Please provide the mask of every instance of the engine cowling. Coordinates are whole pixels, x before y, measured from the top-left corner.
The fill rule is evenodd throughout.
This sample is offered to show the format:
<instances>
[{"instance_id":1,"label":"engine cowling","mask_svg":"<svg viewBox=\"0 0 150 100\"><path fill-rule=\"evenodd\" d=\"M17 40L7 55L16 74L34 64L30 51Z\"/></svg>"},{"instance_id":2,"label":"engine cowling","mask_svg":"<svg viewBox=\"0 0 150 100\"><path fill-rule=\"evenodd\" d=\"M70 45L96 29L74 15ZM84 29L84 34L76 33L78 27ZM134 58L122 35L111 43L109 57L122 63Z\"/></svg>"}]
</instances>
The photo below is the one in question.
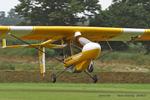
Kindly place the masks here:
<instances>
[{"instance_id":1,"label":"engine cowling","mask_svg":"<svg viewBox=\"0 0 150 100\"><path fill-rule=\"evenodd\" d=\"M89 43L88 43L85 45L84 46L82 50L83 53L90 53L87 55L91 54L94 56L90 59L94 59L97 58L100 54L101 50L101 46L97 43L91 42Z\"/></svg>"}]
</instances>

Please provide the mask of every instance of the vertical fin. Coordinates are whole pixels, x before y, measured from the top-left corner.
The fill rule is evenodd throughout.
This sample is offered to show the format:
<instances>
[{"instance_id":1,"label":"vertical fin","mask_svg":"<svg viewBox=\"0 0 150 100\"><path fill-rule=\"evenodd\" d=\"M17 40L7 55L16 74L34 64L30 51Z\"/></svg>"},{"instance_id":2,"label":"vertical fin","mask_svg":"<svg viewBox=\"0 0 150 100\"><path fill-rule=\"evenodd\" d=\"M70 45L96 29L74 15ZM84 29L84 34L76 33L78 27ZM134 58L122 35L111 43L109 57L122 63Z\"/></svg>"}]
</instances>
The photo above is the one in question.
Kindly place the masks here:
<instances>
[{"instance_id":1,"label":"vertical fin","mask_svg":"<svg viewBox=\"0 0 150 100\"><path fill-rule=\"evenodd\" d=\"M40 72L43 78L44 78L45 74L45 47L41 47L40 45L38 52L39 58Z\"/></svg>"}]
</instances>

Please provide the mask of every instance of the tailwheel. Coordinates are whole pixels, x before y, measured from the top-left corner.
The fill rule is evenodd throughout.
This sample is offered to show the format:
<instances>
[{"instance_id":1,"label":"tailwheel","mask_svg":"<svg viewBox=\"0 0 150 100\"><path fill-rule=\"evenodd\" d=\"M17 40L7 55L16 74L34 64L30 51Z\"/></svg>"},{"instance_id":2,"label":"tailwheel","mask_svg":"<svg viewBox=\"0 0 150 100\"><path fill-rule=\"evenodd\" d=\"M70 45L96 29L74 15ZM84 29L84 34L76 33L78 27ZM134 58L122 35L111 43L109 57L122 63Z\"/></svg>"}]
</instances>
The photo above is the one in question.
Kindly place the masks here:
<instances>
[{"instance_id":1,"label":"tailwheel","mask_svg":"<svg viewBox=\"0 0 150 100\"><path fill-rule=\"evenodd\" d=\"M98 80L97 75L94 75L93 78L92 78L94 83L97 83Z\"/></svg>"},{"instance_id":2,"label":"tailwheel","mask_svg":"<svg viewBox=\"0 0 150 100\"><path fill-rule=\"evenodd\" d=\"M51 76L51 80L54 84L56 81L56 77L57 79L56 74L53 73Z\"/></svg>"}]
</instances>

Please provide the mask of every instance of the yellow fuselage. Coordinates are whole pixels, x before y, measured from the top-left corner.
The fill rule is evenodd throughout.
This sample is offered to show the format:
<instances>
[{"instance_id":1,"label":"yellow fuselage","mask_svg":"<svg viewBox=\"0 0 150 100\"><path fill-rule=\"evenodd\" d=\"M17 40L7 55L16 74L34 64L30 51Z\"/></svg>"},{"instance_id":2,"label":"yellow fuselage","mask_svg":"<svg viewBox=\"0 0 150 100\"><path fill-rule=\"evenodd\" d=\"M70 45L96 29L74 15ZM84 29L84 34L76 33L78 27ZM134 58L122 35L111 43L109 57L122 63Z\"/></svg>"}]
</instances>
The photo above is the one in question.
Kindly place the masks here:
<instances>
[{"instance_id":1,"label":"yellow fuselage","mask_svg":"<svg viewBox=\"0 0 150 100\"><path fill-rule=\"evenodd\" d=\"M91 60L96 59L100 54L101 50L99 48L95 49L84 51L78 54L72 56L64 60L66 61L64 61L65 65L63 66L68 67L72 65L76 66L75 67L76 72L77 71L81 71L85 70L88 66L90 64Z\"/></svg>"}]
</instances>

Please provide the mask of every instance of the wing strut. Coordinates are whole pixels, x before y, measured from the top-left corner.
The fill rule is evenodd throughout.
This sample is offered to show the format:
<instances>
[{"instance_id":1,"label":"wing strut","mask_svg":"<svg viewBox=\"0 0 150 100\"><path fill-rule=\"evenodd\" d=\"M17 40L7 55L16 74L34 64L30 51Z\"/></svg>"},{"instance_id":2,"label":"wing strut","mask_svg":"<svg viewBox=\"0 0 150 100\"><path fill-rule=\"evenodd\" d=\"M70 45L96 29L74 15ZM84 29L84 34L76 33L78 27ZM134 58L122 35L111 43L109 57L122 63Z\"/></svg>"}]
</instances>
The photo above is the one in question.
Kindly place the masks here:
<instances>
[{"instance_id":1,"label":"wing strut","mask_svg":"<svg viewBox=\"0 0 150 100\"><path fill-rule=\"evenodd\" d=\"M5 48L7 44L6 39L2 39L2 48Z\"/></svg>"},{"instance_id":2,"label":"wing strut","mask_svg":"<svg viewBox=\"0 0 150 100\"><path fill-rule=\"evenodd\" d=\"M45 47L41 47L40 45L38 52L39 58L40 72L43 78L45 75Z\"/></svg>"},{"instance_id":3,"label":"wing strut","mask_svg":"<svg viewBox=\"0 0 150 100\"><path fill-rule=\"evenodd\" d=\"M23 40L12 34L9 34L10 36L16 39L21 41L22 42L26 44L27 45L21 45L17 46L17 44L15 47L15 45L11 47L13 48L14 47L14 48L17 47L29 47L34 48L38 50L39 62L40 68L40 72L43 78L44 78L46 70L45 67L45 54L47 54L47 51L46 53L45 48L48 46L44 46L50 43L51 42L53 41L49 40L48 40L40 44L34 45L35 44L31 44ZM66 44L62 45L59 45L51 44L51 47L50 48L56 47L57 48L63 48L67 45ZM6 46L6 39L3 39L2 42L2 46L3 48L8 47L8 48L12 46L10 46ZM65 64L62 59L60 59L56 57L54 57L56 60L64 64Z\"/></svg>"},{"instance_id":4,"label":"wing strut","mask_svg":"<svg viewBox=\"0 0 150 100\"><path fill-rule=\"evenodd\" d=\"M110 51L114 51L113 50L109 42L107 41L106 41L108 46L109 46Z\"/></svg>"},{"instance_id":5,"label":"wing strut","mask_svg":"<svg viewBox=\"0 0 150 100\"><path fill-rule=\"evenodd\" d=\"M9 34L9 35L18 40L24 43L29 45L29 46L38 50L39 51L44 52L37 47L21 39L12 34ZM56 60L64 64L65 63L61 61L63 60L56 57L54 57ZM63 48L67 45L64 45L60 48ZM46 51L43 53L47 54Z\"/></svg>"}]
</instances>

